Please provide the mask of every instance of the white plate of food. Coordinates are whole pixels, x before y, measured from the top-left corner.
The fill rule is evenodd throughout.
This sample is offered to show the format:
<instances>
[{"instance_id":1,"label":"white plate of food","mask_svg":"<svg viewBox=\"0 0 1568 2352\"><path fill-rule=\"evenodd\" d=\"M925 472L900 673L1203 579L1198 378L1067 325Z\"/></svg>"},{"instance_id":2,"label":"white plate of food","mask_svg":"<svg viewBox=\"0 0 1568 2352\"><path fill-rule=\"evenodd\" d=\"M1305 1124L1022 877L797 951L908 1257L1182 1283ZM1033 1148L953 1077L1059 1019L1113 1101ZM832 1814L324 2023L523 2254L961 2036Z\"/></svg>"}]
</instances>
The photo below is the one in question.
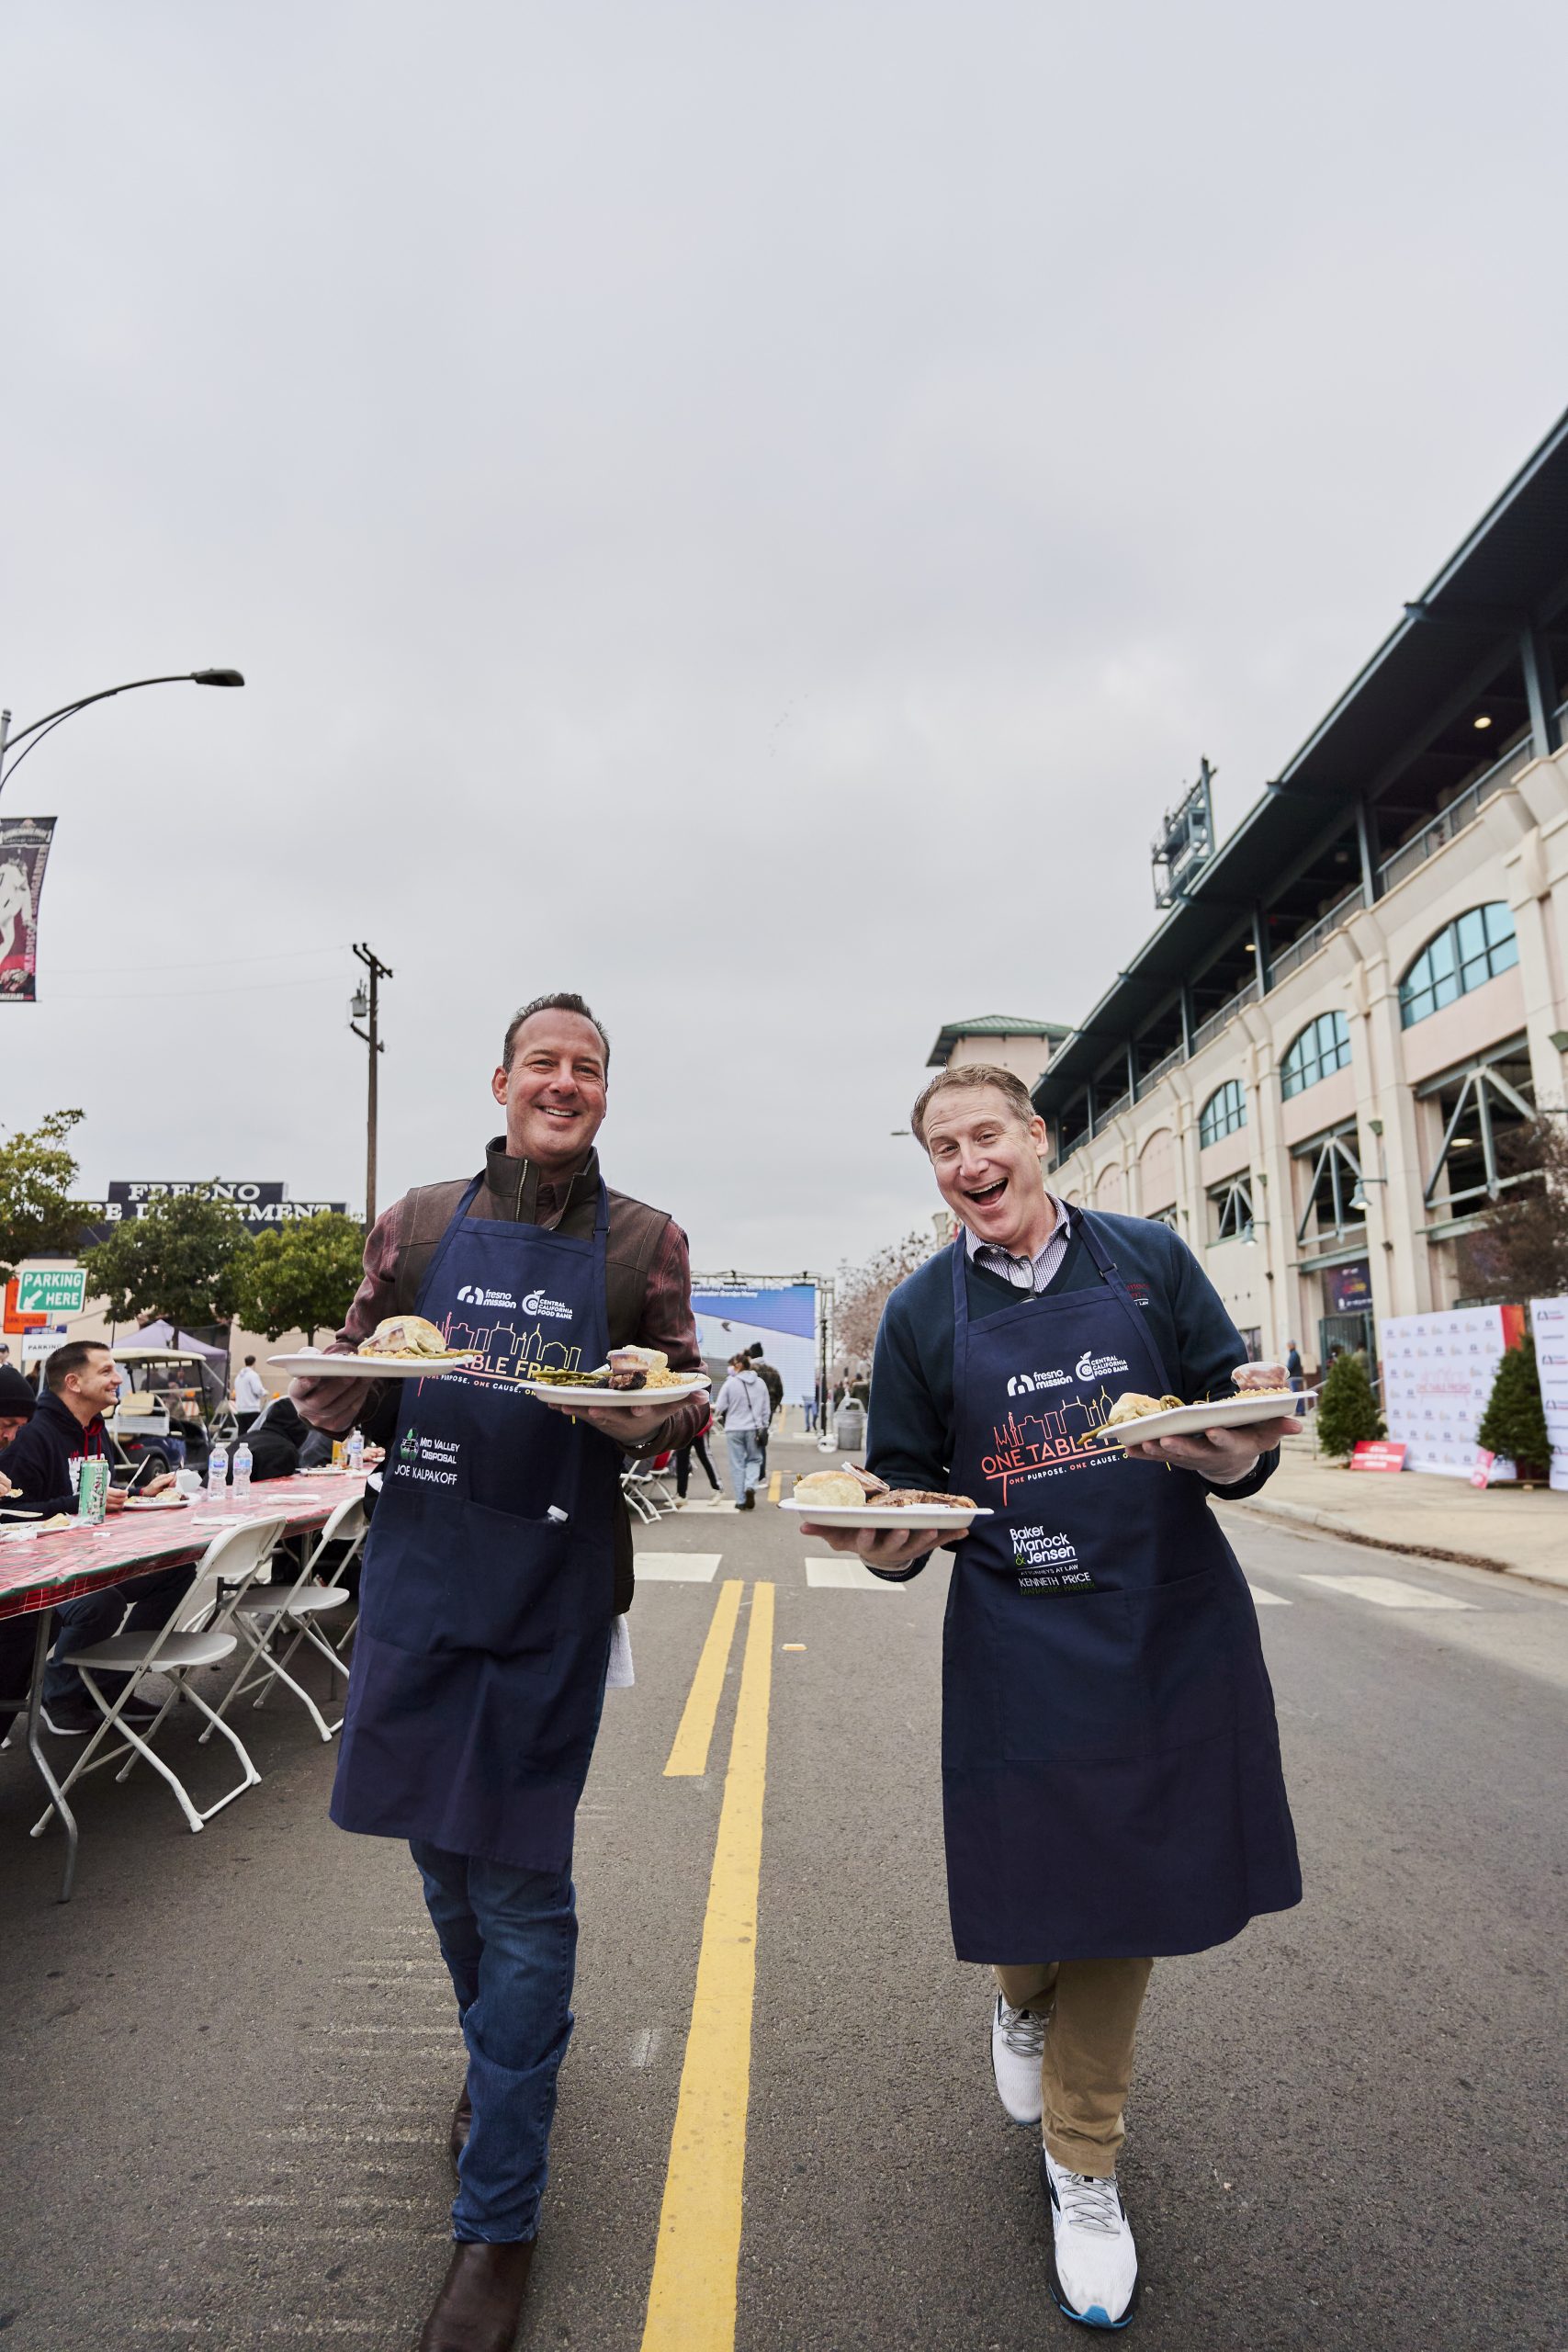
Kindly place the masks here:
<instances>
[{"instance_id":1,"label":"white plate of food","mask_svg":"<svg viewBox=\"0 0 1568 2352\"><path fill-rule=\"evenodd\" d=\"M1314 1402L1316 1390L1244 1390L1224 1397L1190 1405L1166 1398L1154 1398L1132 1393L1116 1400L1111 1415L1098 1434L1101 1445L1138 1443L1164 1437L1195 1434L1216 1429L1249 1426L1294 1415L1298 1406Z\"/></svg>"},{"instance_id":2,"label":"white plate of food","mask_svg":"<svg viewBox=\"0 0 1568 2352\"><path fill-rule=\"evenodd\" d=\"M423 1317L412 1315L385 1318L355 1351L327 1353L311 1349L269 1358L269 1362L297 1376L383 1380L434 1378L450 1370L468 1367L483 1360L477 1351L451 1351L439 1329Z\"/></svg>"},{"instance_id":3,"label":"white plate of food","mask_svg":"<svg viewBox=\"0 0 1568 2352\"><path fill-rule=\"evenodd\" d=\"M483 1361L476 1351L446 1352L439 1356L398 1356L355 1353L326 1354L308 1351L267 1359L294 1377L353 1378L363 1381L401 1380L436 1378L450 1371L470 1367Z\"/></svg>"},{"instance_id":4,"label":"white plate of food","mask_svg":"<svg viewBox=\"0 0 1568 2352\"><path fill-rule=\"evenodd\" d=\"M123 1508L128 1511L141 1512L182 1510L188 1509L194 1498L179 1495L141 1496L132 1493L127 1495Z\"/></svg>"},{"instance_id":5,"label":"white plate of food","mask_svg":"<svg viewBox=\"0 0 1568 2352\"><path fill-rule=\"evenodd\" d=\"M977 1505L971 1498L912 1489L896 1489L856 1465L845 1464L841 1470L815 1472L796 1478L793 1497L777 1507L822 1524L840 1527L936 1532L968 1526L976 1517L992 1515L989 1508Z\"/></svg>"},{"instance_id":6,"label":"white plate of food","mask_svg":"<svg viewBox=\"0 0 1568 2352\"><path fill-rule=\"evenodd\" d=\"M634 1345L611 1351L607 1363L586 1373L543 1372L520 1382L525 1392L544 1402L581 1408L671 1405L711 1387L708 1374L671 1373L664 1351Z\"/></svg>"}]
</instances>

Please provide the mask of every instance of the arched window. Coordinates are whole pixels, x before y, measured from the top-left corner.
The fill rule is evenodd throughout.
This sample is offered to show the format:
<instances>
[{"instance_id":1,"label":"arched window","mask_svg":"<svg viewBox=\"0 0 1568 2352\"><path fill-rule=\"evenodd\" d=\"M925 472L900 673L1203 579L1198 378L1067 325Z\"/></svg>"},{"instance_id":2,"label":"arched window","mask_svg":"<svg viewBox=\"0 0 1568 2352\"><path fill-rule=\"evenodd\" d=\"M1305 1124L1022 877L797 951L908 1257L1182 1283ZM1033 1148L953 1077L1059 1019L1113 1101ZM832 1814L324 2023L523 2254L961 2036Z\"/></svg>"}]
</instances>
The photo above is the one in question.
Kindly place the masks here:
<instances>
[{"instance_id":1,"label":"arched window","mask_svg":"<svg viewBox=\"0 0 1568 2352\"><path fill-rule=\"evenodd\" d=\"M1402 1023L1407 1028L1517 963L1517 949L1513 917L1505 902L1492 902L1467 911L1430 940L1399 983Z\"/></svg>"},{"instance_id":2,"label":"arched window","mask_svg":"<svg viewBox=\"0 0 1568 2352\"><path fill-rule=\"evenodd\" d=\"M1246 1094L1240 1082L1233 1080L1226 1082L1213 1094L1202 1107L1200 1116L1200 1139L1201 1147L1206 1147L1243 1127L1247 1122Z\"/></svg>"},{"instance_id":3,"label":"arched window","mask_svg":"<svg viewBox=\"0 0 1568 2352\"><path fill-rule=\"evenodd\" d=\"M1348 1025L1344 1013L1336 1011L1318 1016L1301 1032L1284 1056L1281 1066L1281 1092L1287 1100L1350 1063L1350 1044Z\"/></svg>"}]
</instances>

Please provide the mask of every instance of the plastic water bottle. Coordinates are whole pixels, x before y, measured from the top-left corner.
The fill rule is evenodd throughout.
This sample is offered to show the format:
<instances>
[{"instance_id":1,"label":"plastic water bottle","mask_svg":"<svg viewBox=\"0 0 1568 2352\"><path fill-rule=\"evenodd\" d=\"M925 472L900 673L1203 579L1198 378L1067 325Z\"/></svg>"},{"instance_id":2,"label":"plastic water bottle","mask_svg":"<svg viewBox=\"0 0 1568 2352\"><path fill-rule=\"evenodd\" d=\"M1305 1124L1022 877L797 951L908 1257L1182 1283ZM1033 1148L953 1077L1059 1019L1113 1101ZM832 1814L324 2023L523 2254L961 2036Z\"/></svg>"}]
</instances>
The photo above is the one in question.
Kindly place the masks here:
<instances>
[{"instance_id":1,"label":"plastic water bottle","mask_svg":"<svg viewBox=\"0 0 1568 2352\"><path fill-rule=\"evenodd\" d=\"M365 1440L362 1432L356 1425L350 1432L344 1447L344 1468L352 1476L363 1474L364 1464Z\"/></svg>"},{"instance_id":2,"label":"plastic water bottle","mask_svg":"<svg viewBox=\"0 0 1568 2352\"><path fill-rule=\"evenodd\" d=\"M227 1447L219 1443L209 1451L207 1476L207 1492L209 1501L223 1502L227 1498L229 1457Z\"/></svg>"},{"instance_id":3,"label":"plastic water bottle","mask_svg":"<svg viewBox=\"0 0 1568 2352\"><path fill-rule=\"evenodd\" d=\"M242 1502L248 1498L251 1483L253 1462L252 1452L243 1436L234 1452L232 1462L232 1489L235 1501Z\"/></svg>"}]
</instances>

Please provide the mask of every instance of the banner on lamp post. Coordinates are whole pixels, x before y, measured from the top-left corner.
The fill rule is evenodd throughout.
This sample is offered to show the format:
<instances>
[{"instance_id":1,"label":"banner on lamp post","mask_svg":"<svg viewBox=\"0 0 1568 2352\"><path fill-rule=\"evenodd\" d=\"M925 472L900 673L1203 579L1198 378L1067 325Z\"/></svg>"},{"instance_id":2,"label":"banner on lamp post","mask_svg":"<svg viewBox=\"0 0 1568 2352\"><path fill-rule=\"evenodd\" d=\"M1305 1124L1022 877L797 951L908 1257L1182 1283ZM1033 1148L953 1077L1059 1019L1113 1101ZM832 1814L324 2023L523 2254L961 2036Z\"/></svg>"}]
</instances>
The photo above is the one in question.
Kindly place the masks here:
<instances>
[{"instance_id":1,"label":"banner on lamp post","mask_svg":"<svg viewBox=\"0 0 1568 2352\"><path fill-rule=\"evenodd\" d=\"M36 997L37 921L44 873L56 819L52 818L0 818L0 1001L33 1001Z\"/></svg>"}]
</instances>

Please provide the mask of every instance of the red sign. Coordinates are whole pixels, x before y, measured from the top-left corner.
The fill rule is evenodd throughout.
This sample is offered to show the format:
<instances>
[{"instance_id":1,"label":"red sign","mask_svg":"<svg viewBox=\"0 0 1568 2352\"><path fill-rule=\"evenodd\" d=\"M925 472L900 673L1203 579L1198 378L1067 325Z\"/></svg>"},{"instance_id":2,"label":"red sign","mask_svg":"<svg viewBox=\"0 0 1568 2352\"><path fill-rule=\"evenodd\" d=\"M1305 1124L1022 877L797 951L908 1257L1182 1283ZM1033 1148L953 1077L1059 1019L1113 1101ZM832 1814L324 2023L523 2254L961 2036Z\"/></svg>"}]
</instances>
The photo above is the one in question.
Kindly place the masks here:
<instances>
[{"instance_id":1,"label":"red sign","mask_svg":"<svg viewBox=\"0 0 1568 2352\"><path fill-rule=\"evenodd\" d=\"M1350 1467L1358 1471L1398 1473L1403 1470L1406 1451L1405 1442L1382 1441L1376 1442L1361 1441L1354 1448Z\"/></svg>"},{"instance_id":2,"label":"red sign","mask_svg":"<svg viewBox=\"0 0 1568 2352\"><path fill-rule=\"evenodd\" d=\"M1489 1485L1495 1456L1492 1452L1478 1448L1474 1465L1470 1475L1470 1482L1474 1487L1484 1488Z\"/></svg>"},{"instance_id":3,"label":"red sign","mask_svg":"<svg viewBox=\"0 0 1568 2352\"><path fill-rule=\"evenodd\" d=\"M6 1334L25 1333L42 1328L50 1322L50 1317L44 1313L21 1313L17 1311L18 1282L14 1275L5 1285L3 1329Z\"/></svg>"}]
</instances>

